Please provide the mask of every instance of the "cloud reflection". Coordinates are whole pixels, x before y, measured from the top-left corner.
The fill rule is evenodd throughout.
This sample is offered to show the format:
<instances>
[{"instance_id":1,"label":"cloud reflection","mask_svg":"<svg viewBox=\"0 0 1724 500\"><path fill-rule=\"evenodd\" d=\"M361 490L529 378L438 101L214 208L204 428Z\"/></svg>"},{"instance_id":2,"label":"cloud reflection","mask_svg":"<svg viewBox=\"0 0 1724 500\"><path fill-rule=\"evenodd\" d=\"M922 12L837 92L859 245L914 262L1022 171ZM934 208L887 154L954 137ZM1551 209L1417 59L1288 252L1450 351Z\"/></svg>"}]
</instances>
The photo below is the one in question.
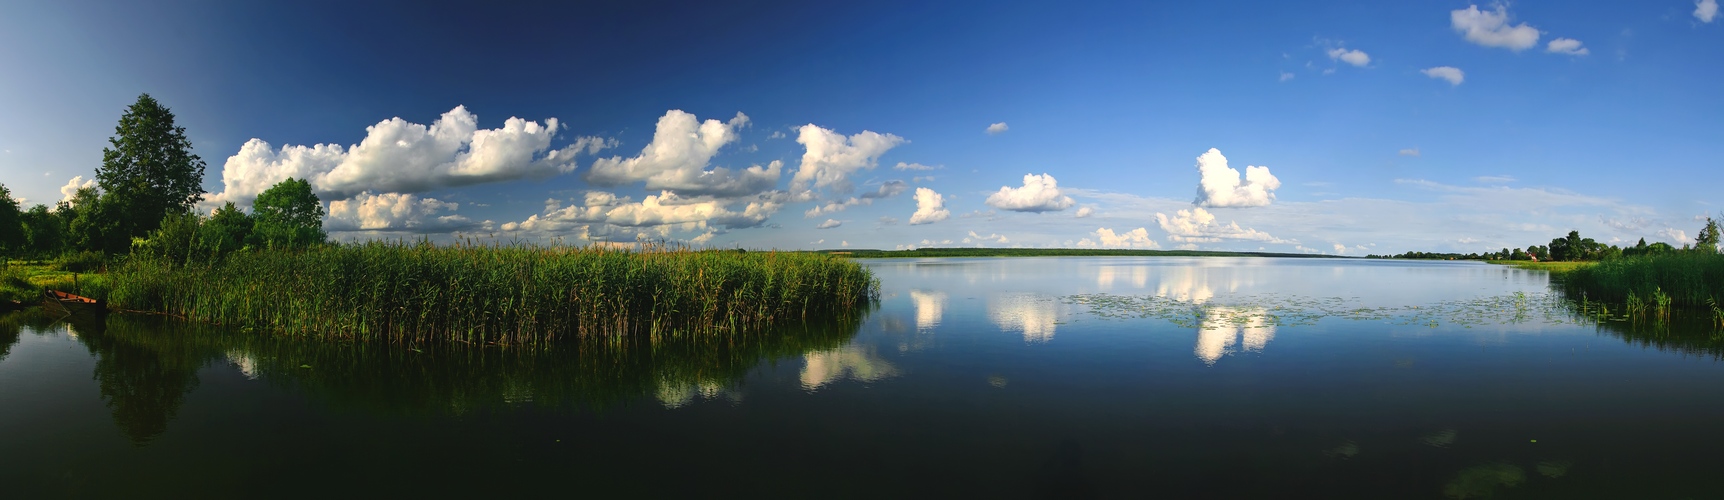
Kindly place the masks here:
<instances>
[{"instance_id":1,"label":"cloud reflection","mask_svg":"<svg viewBox=\"0 0 1724 500\"><path fill-rule=\"evenodd\" d=\"M916 310L916 323L918 332L928 332L938 327L941 321L947 297L946 293L937 291L911 290L909 293Z\"/></svg>"},{"instance_id":2,"label":"cloud reflection","mask_svg":"<svg viewBox=\"0 0 1724 500\"><path fill-rule=\"evenodd\" d=\"M805 354L805 365L800 375L801 386L806 390L813 391L829 383L848 378L864 382L871 382L895 376L899 373L896 368L875 354L871 349L856 345L849 345L838 349Z\"/></svg>"},{"instance_id":3,"label":"cloud reflection","mask_svg":"<svg viewBox=\"0 0 1724 500\"><path fill-rule=\"evenodd\" d=\"M1026 294L998 295L990 297L988 304L990 319L1004 331L1011 332L1021 332L1026 343L1036 343L1049 341L1053 337L1061 315L1060 302L1052 298Z\"/></svg>"},{"instance_id":4,"label":"cloud reflection","mask_svg":"<svg viewBox=\"0 0 1724 500\"><path fill-rule=\"evenodd\" d=\"M1267 322L1265 307L1235 307L1205 306L1193 353L1206 364L1212 366L1223 356L1237 352L1261 352L1269 341L1274 337L1275 327ZM1238 351L1232 349L1236 343L1242 348Z\"/></svg>"}]
</instances>

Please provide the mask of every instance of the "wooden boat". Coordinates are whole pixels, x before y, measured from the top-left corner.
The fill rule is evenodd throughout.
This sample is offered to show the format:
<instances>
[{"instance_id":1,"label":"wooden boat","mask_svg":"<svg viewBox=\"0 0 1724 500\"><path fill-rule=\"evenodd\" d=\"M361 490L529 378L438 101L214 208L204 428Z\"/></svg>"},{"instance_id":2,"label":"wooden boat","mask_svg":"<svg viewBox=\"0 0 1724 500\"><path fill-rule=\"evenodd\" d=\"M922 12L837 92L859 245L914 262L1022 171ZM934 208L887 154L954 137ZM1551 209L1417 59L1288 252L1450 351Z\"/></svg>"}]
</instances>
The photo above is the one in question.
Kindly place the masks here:
<instances>
[{"instance_id":1,"label":"wooden boat","mask_svg":"<svg viewBox=\"0 0 1724 500\"><path fill-rule=\"evenodd\" d=\"M55 290L44 290L44 306L52 310L69 314L98 313L106 313L105 301L90 298Z\"/></svg>"}]
</instances>

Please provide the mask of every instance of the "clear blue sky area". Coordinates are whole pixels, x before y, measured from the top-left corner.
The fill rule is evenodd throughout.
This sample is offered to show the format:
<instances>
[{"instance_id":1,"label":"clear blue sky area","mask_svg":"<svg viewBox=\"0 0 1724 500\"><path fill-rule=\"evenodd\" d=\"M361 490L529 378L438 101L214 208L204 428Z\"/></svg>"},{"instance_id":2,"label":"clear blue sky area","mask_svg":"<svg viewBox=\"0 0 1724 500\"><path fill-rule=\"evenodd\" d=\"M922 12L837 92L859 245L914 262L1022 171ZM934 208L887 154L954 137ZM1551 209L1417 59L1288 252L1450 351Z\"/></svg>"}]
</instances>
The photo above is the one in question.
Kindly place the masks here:
<instances>
[{"instance_id":1,"label":"clear blue sky area","mask_svg":"<svg viewBox=\"0 0 1724 500\"><path fill-rule=\"evenodd\" d=\"M291 176L310 180L331 213L326 225L336 239L473 237L590 243L666 239L708 246L787 249L976 246L1256 249L1350 255L1418 250L1471 252L1544 243L1573 229L1604 242L1691 242L1704 216L1720 216L1724 149L1724 27L1715 0L1601 1L1531 0L1506 4L1462 2L608 2L604 3L266 2L0 2L0 180L28 204L53 204L93 175L120 113L143 92L170 106L207 164L205 211L227 201L245 207L260 190Z\"/></svg>"}]
</instances>

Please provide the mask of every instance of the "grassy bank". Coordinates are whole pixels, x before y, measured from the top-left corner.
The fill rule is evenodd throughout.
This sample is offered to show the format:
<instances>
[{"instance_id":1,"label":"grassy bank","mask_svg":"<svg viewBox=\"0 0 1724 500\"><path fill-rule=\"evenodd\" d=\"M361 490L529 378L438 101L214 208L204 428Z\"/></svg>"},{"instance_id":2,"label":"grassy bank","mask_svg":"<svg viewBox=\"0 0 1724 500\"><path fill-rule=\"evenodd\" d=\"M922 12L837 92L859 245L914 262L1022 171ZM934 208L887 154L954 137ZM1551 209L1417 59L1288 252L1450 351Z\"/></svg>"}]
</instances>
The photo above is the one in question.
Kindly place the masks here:
<instances>
[{"instance_id":1,"label":"grassy bank","mask_svg":"<svg viewBox=\"0 0 1724 500\"><path fill-rule=\"evenodd\" d=\"M89 257L81 255L70 255L63 258L50 261L9 261L0 266L0 301L16 300L23 302L32 302L40 300L42 290L57 290L95 297L104 297L107 293L105 275L97 272L100 266L100 259L97 255L94 265L88 262Z\"/></svg>"},{"instance_id":2,"label":"grassy bank","mask_svg":"<svg viewBox=\"0 0 1724 500\"><path fill-rule=\"evenodd\" d=\"M1519 260L1489 260L1490 264L1504 265L1523 269L1548 271L1554 273L1565 273L1593 265L1597 262L1579 261L1541 261Z\"/></svg>"},{"instance_id":3,"label":"grassy bank","mask_svg":"<svg viewBox=\"0 0 1724 500\"><path fill-rule=\"evenodd\" d=\"M1711 254L1695 252L1677 252L1666 254L1610 260L1579 268L1567 273L1561 285L1567 294L1574 298L1584 298L1591 301L1656 303L1661 296L1670 305L1686 307L1710 307L1714 305L1724 305L1724 254Z\"/></svg>"},{"instance_id":4,"label":"grassy bank","mask_svg":"<svg viewBox=\"0 0 1724 500\"><path fill-rule=\"evenodd\" d=\"M325 246L301 251L238 252L218 264L179 267L146 259L133 259L109 272L110 303L117 308L165 313L190 319L313 337L410 342L447 342L524 345L570 338L670 337L761 329L817 317L852 314L875 297L878 285L868 270L845 259L810 253L660 250L634 251L527 245L497 246L370 243Z\"/></svg>"}]
</instances>

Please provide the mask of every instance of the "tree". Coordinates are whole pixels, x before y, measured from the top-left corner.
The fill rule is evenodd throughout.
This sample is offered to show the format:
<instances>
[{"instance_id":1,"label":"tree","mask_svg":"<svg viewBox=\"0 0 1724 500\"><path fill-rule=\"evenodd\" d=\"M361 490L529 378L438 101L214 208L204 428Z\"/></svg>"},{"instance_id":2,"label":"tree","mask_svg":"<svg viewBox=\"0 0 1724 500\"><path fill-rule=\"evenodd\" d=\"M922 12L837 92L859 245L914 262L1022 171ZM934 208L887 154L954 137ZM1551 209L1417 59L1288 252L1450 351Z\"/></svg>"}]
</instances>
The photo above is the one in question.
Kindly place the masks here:
<instances>
[{"instance_id":1,"label":"tree","mask_svg":"<svg viewBox=\"0 0 1724 500\"><path fill-rule=\"evenodd\" d=\"M201 183L205 169L205 162L191 151L192 145L185 135L185 129L175 125L174 115L149 95L144 93L123 114L108 147L103 149L103 165L97 169L96 177L103 193L94 214L106 219L96 226L112 230L99 235L101 249L112 251L128 248L131 238L144 236L158 227L165 216L188 212L202 197Z\"/></svg>"},{"instance_id":2,"label":"tree","mask_svg":"<svg viewBox=\"0 0 1724 500\"><path fill-rule=\"evenodd\" d=\"M1719 249L1720 235L1720 230L1718 222L1711 217L1707 217L1705 226L1700 231L1696 238L1695 249L1702 252L1711 253L1717 253Z\"/></svg>"},{"instance_id":3,"label":"tree","mask_svg":"<svg viewBox=\"0 0 1724 500\"><path fill-rule=\"evenodd\" d=\"M108 237L117 231L115 217L109 216L110 207L103 203L103 197L94 187L87 187L76 190L71 198L58 204L55 212L66 225L67 244L75 249L101 251L105 250L120 251L130 245L129 239L112 238ZM111 240L117 241L112 246L106 244Z\"/></svg>"},{"instance_id":4,"label":"tree","mask_svg":"<svg viewBox=\"0 0 1724 500\"><path fill-rule=\"evenodd\" d=\"M0 255L11 255L21 253L24 249L26 243L18 201L12 198L9 189L0 183Z\"/></svg>"},{"instance_id":5,"label":"tree","mask_svg":"<svg viewBox=\"0 0 1724 500\"><path fill-rule=\"evenodd\" d=\"M21 219L28 254L39 257L56 255L64 248L66 225L55 212L49 210L45 205L38 204L22 214Z\"/></svg>"},{"instance_id":6,"label":"tree","mask_svg":"<svg viewBox=\"0 0 1724 500\"><path fill-rule=\"evenodd\" d=\"M264 246L275 248L307 246L325 241L326 236L322 228L323 209L318 198L312 191L308 182L300 179L288 178L259 194L253 206L253 238Z\"/></svg>"},{"instance_id":7,"label":"tree","mask_svg":"<svg viewBox=\"0 0 1724 500\"><path fill-rule=\"evenodd\" d=\"M239 210L233 203L229 202L222 207L213 212L210 218L205 221L200 231L202 246L210 252L215 258L242 248L253 231L254 222L252 217Z\"/></svg>"}]
</instances>

